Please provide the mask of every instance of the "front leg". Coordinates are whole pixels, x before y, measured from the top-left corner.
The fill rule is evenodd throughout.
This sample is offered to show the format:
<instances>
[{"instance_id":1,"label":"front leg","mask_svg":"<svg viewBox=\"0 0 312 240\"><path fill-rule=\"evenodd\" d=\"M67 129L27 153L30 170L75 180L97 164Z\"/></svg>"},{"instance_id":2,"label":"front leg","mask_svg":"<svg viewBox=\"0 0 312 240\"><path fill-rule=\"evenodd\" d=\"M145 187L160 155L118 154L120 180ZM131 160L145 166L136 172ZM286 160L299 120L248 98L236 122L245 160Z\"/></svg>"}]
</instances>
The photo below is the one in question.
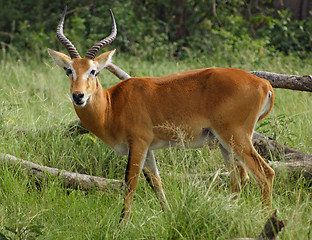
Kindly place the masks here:
<instances>
[{"instance_id":1,"label":"front leg","mask_svg":"<svg viewBox=\"0 0 312 240\"><path fill-rule=\"evenodd\" d=\"M128 219L130 215L130 212L134 194L135 190L137 186L139 176L143 166L144 162L145 161L148 148L148 145L144 143L144 141L139 142L139 140L131 145L129 150L128 161L126 170L126 174L125 178L126 188L124 204L124 208L122 211L121 219L120 221Z\"/></svg>"}]
</instances>

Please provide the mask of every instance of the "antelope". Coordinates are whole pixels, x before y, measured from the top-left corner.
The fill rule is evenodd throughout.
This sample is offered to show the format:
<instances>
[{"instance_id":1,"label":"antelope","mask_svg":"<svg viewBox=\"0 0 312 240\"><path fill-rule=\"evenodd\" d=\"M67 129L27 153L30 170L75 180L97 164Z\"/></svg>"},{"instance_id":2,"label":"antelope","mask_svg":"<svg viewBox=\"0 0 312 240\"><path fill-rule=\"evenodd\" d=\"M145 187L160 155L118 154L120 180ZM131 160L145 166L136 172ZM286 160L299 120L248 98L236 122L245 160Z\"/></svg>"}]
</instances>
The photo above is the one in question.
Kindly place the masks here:
<instances>
[{"instance_id":1,"label":"antelope","mask_svg":"<svg viewBox=\"0 0 312 240\"><path fill-rule=\"evenodd\" d=\"M274 171L261 157L253 147L251 139L256 123L267 115L273 107L274 97L273 89L268 81L255 76L243 70L231 68L208 68L191 70L160 77L136 77L132 78L111 62L115 50L107 51L96 57L99 51L113 42L117 35L117 26L111 10L112 29L111 34L100 41L91 48L84 57L80 57L77 50L63 32L66 10L65 8L57 28L57 37L67 50L70 56L48 49L49 54L58 66L64 69L70 80L70 87L71 99L75 110L82 123L86 128L119 154L128 155L128 159L125 176L126 188L125 192L124 205L121 216L121 221L129 218L134 194L141 170L160 202L162 210L170 210L165 196L153 151L159 149L179 145L179 140L174 129L179 128L184 134L184 147L195 148L206 146L214 148L220 148L226 166L230 171L230 189L234 197L239 194L249 178L247 170L253 175L260 187L264 206L271 204ZM98 78L99 72L106 67L120 78L124 80L108 89L102 87Z\"/></svg>"}]
</instances>

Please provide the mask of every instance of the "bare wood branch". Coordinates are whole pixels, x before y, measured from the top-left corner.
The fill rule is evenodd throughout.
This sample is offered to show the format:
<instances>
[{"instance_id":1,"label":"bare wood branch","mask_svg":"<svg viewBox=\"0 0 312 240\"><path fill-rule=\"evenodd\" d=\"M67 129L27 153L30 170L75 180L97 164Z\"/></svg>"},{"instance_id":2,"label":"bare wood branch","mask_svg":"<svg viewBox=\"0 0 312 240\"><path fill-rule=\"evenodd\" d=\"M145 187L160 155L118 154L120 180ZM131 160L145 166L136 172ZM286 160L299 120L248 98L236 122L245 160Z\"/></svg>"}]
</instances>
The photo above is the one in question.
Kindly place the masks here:
<instances>
[{"instance_id":1,"label":"bare wood branch","mask_svg":"<svg viewBox=\"0 0 312 240\"><path fill-rule=\"evenodd\" d=\"M107 69L120 79L123 80L127 80L125 79L131 78L129 74L128 74L117 66L111 63L105 67L107 68Z\"/></svg>"},{"instance_id":2,"label":"bare wood branch","mask_svg":"<svg viewBox=\"0 0 312 240\"><path fill-rule=\"evenodd\" d=\"M262 134L255 132L253 136L253 143L260 155L264 158L268 160L273 159L276 161L269 161L269 164L277 173L283 171L283 170L288 172L290 176L293 176L293 173L301 173L304 178L309 181L312 180L312 155L302 153L293 149L283 145L275 141L270 139L266 136Z\"/></svg>"},{"instance_id":3,"label":"bare wood branch","mask_svg":"<svg viewBox=\"0 0 312 240\"><path fill-rule=\"evenodd\" d=\"M216 0L212 0L212 11L213 15L217 21L219 26L222 27L223 26L219 18L218 17L216 10Z\"/></svg>"},{"instance_id":4,"label":"bare wood branch","mask_svg":"<svg viewBox=\"0 0 312 240\"><path fill-rule=\"evenodd\" d=\"M124 184L121 180L110 179L99 177L82 174L67 171L40 165L27 161L19 159L14 156L7 154L0 154L0 161L4 162L8 165L19 166L26 172L28 176L36 177L38 181L42 181L48 176L56 177L58 179L63 183L65 187L87 191L94 189L96 190L105 191L116 189L121 189Z\"/></svg>"},{"instance_id":5,"label":"bare wood branch","mask_svg":"<svg viewBox=\"0 0 312 240\"><path fill-rule=\"evenodd\" d=\"M289 147L283 145L258 132L254 132L253 135L253 143L260 155L264 157L266 159L271 159L272 157L279 161L285 159L285 158L290 159L291 159L288 155L292 154L293 155L297 155L296 159L300 158L304 159L306 158L308 159L312 157L312 155L305 154L297 151Z\"/></svg>"},{"instance_id":6,"label":"bare wood branch","mask_svg":"<svg viewBox=\"0 0 312 240\"><path fill-rule=\"evenodd\" d=\"M268 80L274 88L281 88L295 90L312 92L312 76L310 75L303 76L289 75L273 73L269 72L259 71L251 71L250 73L257 76Z\"/></svg>"}]
</instances>

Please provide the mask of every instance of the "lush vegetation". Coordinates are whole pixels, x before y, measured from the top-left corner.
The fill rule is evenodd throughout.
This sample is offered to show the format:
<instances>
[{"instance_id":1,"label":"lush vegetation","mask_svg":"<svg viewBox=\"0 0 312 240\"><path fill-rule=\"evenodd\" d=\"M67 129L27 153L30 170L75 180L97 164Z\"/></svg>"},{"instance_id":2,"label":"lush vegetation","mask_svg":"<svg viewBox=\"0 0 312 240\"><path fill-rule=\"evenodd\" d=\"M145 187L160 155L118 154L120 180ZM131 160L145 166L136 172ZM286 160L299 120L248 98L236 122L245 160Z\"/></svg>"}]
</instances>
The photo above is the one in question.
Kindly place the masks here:
<instances>
[{"instance_id":1,"label":"lush vegetation","mask_svg":"<svg viewBox=\"0 0 312 240\"><path fill-rule=\"evenodd\" d=\"M248 44L256 39L261 39L262 44L270 48L271 52L280 51L288 54L294 51L302 57L311 51L312 41L311 35L312 31L312 17L300 21L291 19L291 13L287 10L281 11L275 8L272 0L245 1L239 0L215 0L211 1L203 0L125 0L103 1L98 0L72 1L22 0L24 1L12 0L1 4L0 15L0 43L8 48L14 48L25 51L26 49L41 53L48 46L56 50L61 46L55 37L55 31L61 14L66 4L69 10L65 27L65 32L75 44L82 55L87 49L110 32L111 24L108 9L113 9L117 22L119 33L116 43L119 50L150 59L161 58L165 56L173 56L181 58L192 56L192 53L201 54L213 54L217 52L221 42L230 48L239 49L244 45Z\"/></svg>"},{"instance_id":2,"label":"lush vegetation","mask_svg":"<svg viewBox=\"0 0 312 240\"><path fill-rule=\"evenodd\" d=\"M163 213L156 198L146 182L142 177L135 196L131 219L125 227L118 224L124 195L121 191L104 192L72 190L65 189L57 179L48 177L44 183L38 184L34 179L30 179L18 168L0 162L0 239L7 237L14 239L221 239L255 236L259 234L268 216L262 209L259 189L253 178L237 201L232 201L228 190L229 178L214 174L225 170L220 152L203 148L194 150L173 149L159 150L155 152L165 191L172 211ZM254 7L247 17L245 12L247 1L233 1L217 0L216 15L212 11L212 1L185 0L175 8L177 1L169 0L118 0L109 2L96 1L66 1L69 10L76 9L67 18L64 31L82 54L92 45L110 31L109 8L113 8L119 28L119 35L112 47L117 48L115 63L133 76L158 76L195 68L212 67L234 67L249 70L261 70L289 74L310 75L312 70L310 57L312 25L311 19L292 22L288 11L274 11L271 0L257 1L261 7ZM55 29L64 6L64 1L12 1L1 4L0 41L2 45L0 57L0 153L6 153L35 163L76 172L123 180L126 166L126 157L118 156L93 135L67 136L62 128L56 128L76 119L69 95L69 82L63 71L54 64L47 54L47 47L64 50L55 35ZM312 154L312 117L310 93L277 89L274 110L267 118L257 125L257 130L279 141L300 151ZM288 220L288 226L280 233L280 239L311 239L312 203L311 184L300 177L294 178L281 171L276 177L273 195L273 209L279 209L279 218ZM104 87L108 88L120 80L104 69L99 76Z\"/></svg>"}]
</instances>

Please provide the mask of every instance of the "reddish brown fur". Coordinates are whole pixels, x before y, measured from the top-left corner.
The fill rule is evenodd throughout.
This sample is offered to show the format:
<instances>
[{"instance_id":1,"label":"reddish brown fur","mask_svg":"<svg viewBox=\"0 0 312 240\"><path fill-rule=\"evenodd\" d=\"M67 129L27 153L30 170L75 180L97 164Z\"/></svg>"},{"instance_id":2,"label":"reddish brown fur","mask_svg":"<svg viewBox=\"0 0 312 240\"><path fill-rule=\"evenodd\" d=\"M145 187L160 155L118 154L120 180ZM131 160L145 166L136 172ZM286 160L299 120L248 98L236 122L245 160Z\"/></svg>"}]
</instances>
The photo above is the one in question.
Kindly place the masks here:
<instances>
[{"instance_id":1,"label":"reddish brown fur","mask_svg":"<svg viewBox=\"0 0 312 240\"><path fill-rule=\"evenodd\" d=\"M204 130L208 129L210 134L221 142L221 150L232 171L231 176L231 192L239 192L248 179L245 167L255 176L261 188L264 204L270 204L274 172L255 150L251 142L252 135L256 122L266 116L272 110L274 97L272 88L268 81L257 77L243 70L228 68L212 68L193 70L161 77L148 77L127 79L108 89L103 89L98 80L93 80L90 76L86 81L81 78L90 67L87 59L74 59L72 66L76 70L77 80L71 80L71 93L92 93L92 97L84 107L74 105L76 112L84 126L105 142L109 146L120 152L129 153L129 159L126 174L126 182L127 186L123 216L128 219L133 196L142 167L149 182L160 199L163 209L167 204L163 191L159 175L154 160L152 150L168 146L168 142L177 142L177 137L169 126L180 128L185 134L185 141L190 143L189 146L201 146L205 144L202 140ZM268 97L269 90L271 94L267 111L259 115ZM235 154L236 162L229 161L229 155L232 150Z\"/></svg>"}]
</instances>

